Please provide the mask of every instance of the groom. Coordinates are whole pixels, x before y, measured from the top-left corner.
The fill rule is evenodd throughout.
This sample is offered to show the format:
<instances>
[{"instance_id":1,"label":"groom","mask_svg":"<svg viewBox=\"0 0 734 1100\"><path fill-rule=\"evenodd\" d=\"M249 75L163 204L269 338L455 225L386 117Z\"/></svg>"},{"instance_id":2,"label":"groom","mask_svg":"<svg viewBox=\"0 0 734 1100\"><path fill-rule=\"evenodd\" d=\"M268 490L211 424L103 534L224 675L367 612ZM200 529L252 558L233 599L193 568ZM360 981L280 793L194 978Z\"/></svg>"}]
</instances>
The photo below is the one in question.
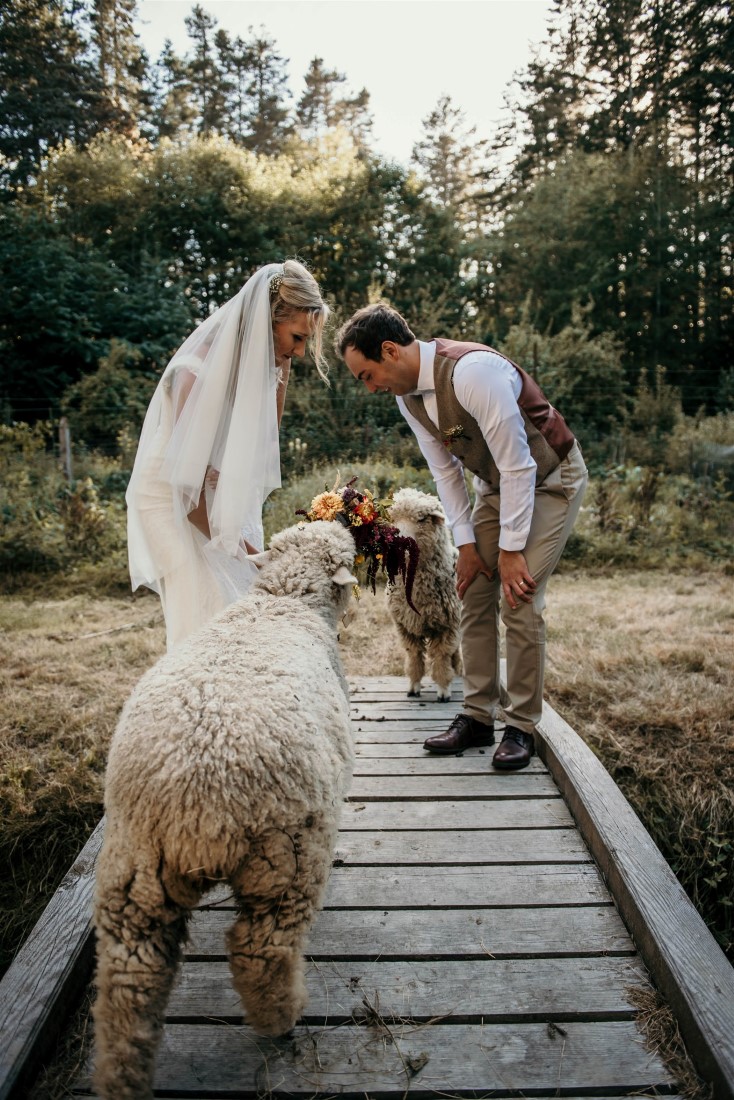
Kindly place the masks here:
<instances>
[{"instance_id":1,"label":"groom","mask_svg":"<svg viewBox=\"0 0 734 1100\"><path fill-rule=\"evenodd\" d=\"M464 708L444 733L428 738L423 747L433 753L457 753L470 746L494 744L494 718L501 714L506 723L504 735L492 759L495 769L518 769L527 766L534 752L534 732L542 711L545 650L545 590L578 514L587 482L587 472L577 442L560 414L549 403L535 382L519 367L486 345L445 340L418 341L401 314L380 303L360 309L337 333L336 347L351 373L373 393L393 393L431 470L458 549L457 591L462 603L462 653L464 665ZM499 613L506 627L507 690L500 685ZM472 510L465 483L464 467L474 474L475 503Z\"/></svg>"}]
</instances>

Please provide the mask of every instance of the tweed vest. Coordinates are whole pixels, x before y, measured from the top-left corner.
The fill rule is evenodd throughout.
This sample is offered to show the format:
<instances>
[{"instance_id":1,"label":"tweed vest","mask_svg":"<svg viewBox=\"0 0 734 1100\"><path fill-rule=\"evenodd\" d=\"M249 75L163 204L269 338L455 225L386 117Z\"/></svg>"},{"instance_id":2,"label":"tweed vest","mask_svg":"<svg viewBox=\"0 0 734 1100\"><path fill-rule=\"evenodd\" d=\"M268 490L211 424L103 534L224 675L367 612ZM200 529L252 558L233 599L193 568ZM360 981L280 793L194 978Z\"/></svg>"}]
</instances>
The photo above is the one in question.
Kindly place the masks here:
<instances>
[{"instance_id":1,"label":"tweed vest","mask_svg":"<svg viewBox=\"0 0 734 1100\"><path fill-rule=\"evenodd\" d=\"M466 468L497 490L500 483L500 475L478 423L457 400L453 386L453 374L458 359L473 351L495 351L486 345L437 339L434 365L434 379L439 425L435 425L426 412L423 398L417 394L403 397L407 410L438 440L445 444ZM537 466L536 484L542 483L548 475L567 456L576 440L562 417L550 404L535 381L520 367L508 360L521 376L522 386L518 401L531 454Z\"/></svg>"}]
</instances>

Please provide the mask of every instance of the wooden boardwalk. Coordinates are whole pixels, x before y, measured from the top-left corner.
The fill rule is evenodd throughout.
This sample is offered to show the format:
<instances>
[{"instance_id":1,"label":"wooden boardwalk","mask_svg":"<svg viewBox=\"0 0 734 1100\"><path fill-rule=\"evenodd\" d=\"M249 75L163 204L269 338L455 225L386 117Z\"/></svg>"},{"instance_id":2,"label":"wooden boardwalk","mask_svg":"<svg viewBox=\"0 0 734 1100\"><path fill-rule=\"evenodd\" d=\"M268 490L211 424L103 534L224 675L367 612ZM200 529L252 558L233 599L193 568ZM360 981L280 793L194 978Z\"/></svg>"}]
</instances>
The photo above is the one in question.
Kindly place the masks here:
<instances>
[{"instance_id":1,"label":"wooden boardwalk","mask_svg":"<svg viewBox=\"0 0 734 1100\"><path fill-rule=\"evenodd\" d=\"M234 916L228 895L211 896L194 916L184 964L171 999L157 1068L156 1095L194 1100L267 1096L390 1098L396 1097L677 1095L677 1085L657 1055L648 1050L636 1024L629 990L650 985L647 973L601 873L581 835L558 786L538 756L524 772L504 774L491 770L491 748L470 750L457 757L429 757L421 747L426 736L445 728L461 704L459 683L452 704L437 704L430 690L421 700L407 700L402 678L352 680L352 711L357 759L349 801L344 807L335 861L325 904L309 940L308 1010L291 1037L275 1042L259 1038L244 1024L224 953L224 933ZM721 1049L714 1052L716 1095L725 1097L731 1042L719 1003L710 1012ZM91 1095L87 1070L71 1088L71 1094ZM734 983L721 994L734 1015Z\"/></svg>"}]
</instances>

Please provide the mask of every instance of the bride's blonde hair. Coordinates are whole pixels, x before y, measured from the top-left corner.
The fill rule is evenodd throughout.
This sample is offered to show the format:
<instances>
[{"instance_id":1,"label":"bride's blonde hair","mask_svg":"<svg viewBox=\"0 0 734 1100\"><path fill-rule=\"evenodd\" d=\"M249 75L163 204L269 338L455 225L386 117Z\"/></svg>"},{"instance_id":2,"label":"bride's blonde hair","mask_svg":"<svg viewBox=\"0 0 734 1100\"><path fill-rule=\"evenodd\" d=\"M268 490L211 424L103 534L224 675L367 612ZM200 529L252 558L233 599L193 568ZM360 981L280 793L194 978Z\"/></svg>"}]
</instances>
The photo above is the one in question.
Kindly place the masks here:
<instances>
[{"instance_id":1,"label":"bride's blonde hair","mask_svg":"<svg viewBox=\"0 0 734 1100\"><path fill-rule=\"evenodd\" d=\"M309 315L310 338L309 342L311 353L319 373L323 379L327 380L327 363L323 353L323 332L329 313L329 308L322 298L316 280L303 264L295 260L285 260L283 266L283 276L274 276L271 282L271 315L273 323L289 320L295 314L305 312Z\"/></svg>"}]
</instances>

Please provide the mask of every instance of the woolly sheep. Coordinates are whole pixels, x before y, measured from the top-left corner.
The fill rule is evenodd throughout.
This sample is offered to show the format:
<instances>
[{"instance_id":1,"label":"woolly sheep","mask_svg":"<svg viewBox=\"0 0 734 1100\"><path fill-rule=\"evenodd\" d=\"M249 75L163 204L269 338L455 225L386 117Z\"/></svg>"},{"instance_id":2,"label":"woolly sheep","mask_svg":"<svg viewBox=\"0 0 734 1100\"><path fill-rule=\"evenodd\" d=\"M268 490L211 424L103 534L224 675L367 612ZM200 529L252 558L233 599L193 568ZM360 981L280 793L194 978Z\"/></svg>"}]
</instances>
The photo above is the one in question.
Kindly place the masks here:
<instances>
[{"instance_id":1,"label":"woolly sheep","mask_svg":"<svg viewBox=\"0 0 734 1100\"><path fill-rule=\"evenodd\" d=\"M437 686L437 699L441 702L449 701L453 676L462 673L459 630L460 618L460 604L456 591L455 571L457 555L445 523L445 514L438 497L410 488L396 490L389 512L392 523L405 535L412 536L418 544L420 553L413 591L412 600L419 613L414 612L406 603L404 586L388 585L387 593L388 607L406 651L406 671L409 681L408 696L419 696L428 657L431 675Z\"/></svg>"},{"instance_id":2,"label":"woolly sheep","mask_svg":"<svg viewBox=\"0 0 734 1100\"><path fill-rule=\"evenodd\" d=\"M96 1086L103 1100L146 1100L151 1096L155 1053L191 910L212 885L227 882L234 895L238 912L227 937L231 973L250 1025L263 1036L287 1034L301 1015L306 1003L302 953L311 922L320 905L330 871L340 807L351 778L353 756L347 687L338 652L337 625L350 600L355 546L350 532L337 523L316 522L289 528L274 537L252 591L162 659L139 682L125 706L111 744L105 788L106 831L97 869L95 921L97 935Z\"/></svg>"}]
</instances>

